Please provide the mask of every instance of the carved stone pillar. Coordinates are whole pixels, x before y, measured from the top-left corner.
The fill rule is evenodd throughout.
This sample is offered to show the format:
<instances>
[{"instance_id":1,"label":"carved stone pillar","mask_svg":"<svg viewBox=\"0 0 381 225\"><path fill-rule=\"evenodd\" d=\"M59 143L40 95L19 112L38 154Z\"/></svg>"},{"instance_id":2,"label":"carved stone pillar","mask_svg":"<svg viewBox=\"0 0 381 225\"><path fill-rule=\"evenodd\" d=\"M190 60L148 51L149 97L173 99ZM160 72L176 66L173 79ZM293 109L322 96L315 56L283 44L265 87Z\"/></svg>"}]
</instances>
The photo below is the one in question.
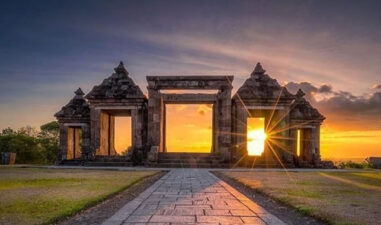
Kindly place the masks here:
<instances>
[{"instance_id":1,"label":"carved stone pillar","mask_svg":"<svg viewBox=\"0 0 381 225\"><path fill-rule=\"evenodd\" d=\"M231 157L231 151L230 153L231 145L231 88L226 88L220 90L217 95L217 99L218 105L217 104L218 116L218 149L224 161L226 162L230 161Z\"/></svg>"},{"instance_id":2,"label":"carved stone pillar","mask_svg":"<svg viewBox=\"0 0 381 225\"><path fill-rule=\"evenodd\" d=\"M219 154L219 144L218 140L219 134L219 130L218 113L218 101L213 104L212 117L213 122L212 122L213 127L212 132L213 138L213 153L218 154Z\"/></svg>"},{"instance_id":3,"label":"carved stone pillar","mask_svg":"<svg viewBox=\"0 0 381 225\"><path fill-rule=\"evenodd\" d=\"M101 110L94 107L91 107L90 110L90 116L91 136L91 142L90 146L93 153L91 153L95 156L99 150L100 146L101 128Z\"/></svg>"},{"instance_id":4,"label":"carved stone pillar","mask_svg":"<svg viewBox=\"0 0 381 225\"><path fill-rule=\"evenodd\" d=\"M90 131L90 124L85 124L83 125L82 126L82 159L88 159L92 157L90 143L91 134Z\"/></svg>"},{"instance_id":5,"label":"carved stone pillar","mask_svg":"<svg viewBox=\"0 0 381 225\"><path fill-rule=\"evenodd\" d=\"M315 126L316 127L312 129L312 133L313 151L313 157L312 161L314 165L319 164L321 162L320 149L320 124L316 124Z\"/></svg>"},{"instance_id":6,"label":"carved stone pillar","mask_svg":"<svg viewBox=\"0 0 381 225\"><path fill-rule=\"evenodd\" d=\"M60 141L60 147L58 161L66 160L67 158L67 152L68 144L67 146L68 132L68 128L62 123L59 124L60 132L60 137L59 135Z\"/></svg>"},{"instance_id":7,"label":"carved stone pillar","mask_svg":"<svg viewBox=\"0 0 381 225\"><path fill-rule=\"evenodd\" d=\"M152 88L148 88L149 97L148 104L148 143L150 147L151 145L150 151L148 154L148 160L153 162L157 160L158 152L162 150L162 141L163 123L162 114L163 104L160 92Z\"/></svg>"},{"instance_id":8,"label":"carved stone pillar","mask_svg":"<svg viewBox=\"0 0 381 225\"><path fill-rule=\"evenodd\" d=\"M235 135L235 140L236 140L234 144L236 149L238 150L237 155L238 159L240 158L247 153L247 116L248 118L247 112L241 102L237 102L236 113L236 117L231 119L233 120L231 121L235 121L235 130L233 133L234 137Z\"/></svg>"},{"instance_id":9,"label":"carved stone pillar","mask_svg":"<svg viewBox=\"0 0 381 225\"><path fill-rule=\"evenodd\" d=\"M302 158L303 160L309 162L307 163L311 163L313 159L313 154L315 150L314 147L314 143L312 140L312 128L304 128L302 132L302 143L303 141L301 152Z\"/></svg>"}]
</instances>

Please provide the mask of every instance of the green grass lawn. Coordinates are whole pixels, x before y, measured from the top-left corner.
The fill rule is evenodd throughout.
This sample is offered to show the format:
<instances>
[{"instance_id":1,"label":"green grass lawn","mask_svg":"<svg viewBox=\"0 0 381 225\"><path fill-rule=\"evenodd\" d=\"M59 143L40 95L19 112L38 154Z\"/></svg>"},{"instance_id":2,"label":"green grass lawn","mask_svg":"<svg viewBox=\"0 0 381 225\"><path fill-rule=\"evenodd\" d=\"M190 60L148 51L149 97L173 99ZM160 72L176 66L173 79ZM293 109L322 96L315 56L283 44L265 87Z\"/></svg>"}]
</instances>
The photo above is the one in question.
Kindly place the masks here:
<instances>
[{"instance_id":1,"label":"green grass lawn","mask_svg":"<svg viewBox=\"0 0 381 225\"><path fill-rule=\"evenodd\" d=\"M63 218L73 214L110 196L125 189L146 177L157 173L152 171L114 171L67 169L46 169L22 168L0 167L0 224L41 224L53 222L59 218Z\"/></svg>"},{"instance_id":2,"label":"green grass lawn","mask_svg":"<svg viewBox=\"0 0 381 225\"><path fill-rule=\"evenodd\" d=\"M369 171L331 172L236 172L225 172L224 174L261 192L275 199L292 206L304 214L311 215L323 219L332 224L348 225L361 224L368 224L370 225L381 224L381 171L373 170Z\"/></svg>"}]
</instances>

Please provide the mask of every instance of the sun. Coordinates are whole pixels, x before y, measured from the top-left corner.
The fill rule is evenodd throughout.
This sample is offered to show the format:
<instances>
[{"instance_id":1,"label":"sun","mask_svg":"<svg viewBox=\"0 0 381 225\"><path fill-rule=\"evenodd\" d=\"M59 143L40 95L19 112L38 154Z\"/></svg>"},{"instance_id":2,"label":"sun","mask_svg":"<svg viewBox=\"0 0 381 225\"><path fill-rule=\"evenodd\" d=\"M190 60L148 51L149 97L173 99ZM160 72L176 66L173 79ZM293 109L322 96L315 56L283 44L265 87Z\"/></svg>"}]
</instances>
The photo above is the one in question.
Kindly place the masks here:
<instances>
[{"instance_id":1,"label":"sun","mask_svg":"<svg viewBox=\"0 0 381 225\"><path fill-rule=\"evenodd\" d=\"M255 156L259 156L264 152L265 142L267 135L264 131L263 129L254 129L256 130L252 130L248 131L247 136L247 145L248 155Z\"/></svg>"}]
</instances>

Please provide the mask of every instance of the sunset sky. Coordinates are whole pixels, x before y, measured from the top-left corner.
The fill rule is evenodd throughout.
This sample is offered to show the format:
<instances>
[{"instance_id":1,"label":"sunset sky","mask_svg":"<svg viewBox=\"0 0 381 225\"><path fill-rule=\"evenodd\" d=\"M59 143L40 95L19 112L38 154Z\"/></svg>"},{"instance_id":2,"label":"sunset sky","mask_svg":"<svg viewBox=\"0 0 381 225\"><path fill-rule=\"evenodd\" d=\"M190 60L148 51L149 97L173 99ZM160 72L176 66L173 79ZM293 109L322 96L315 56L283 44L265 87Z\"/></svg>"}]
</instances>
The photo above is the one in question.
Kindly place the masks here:
<instances>
[{"instance_id":1,"label":"sunset sky","mask_svg":"<svg viewBox=\"0 0 381 225\"><path fill-rule=\"evenodd\" d=\"M87 93L90 89L112 73L119 61L123 60L131 76L146 94L146 75L206 74L235 76L233 94L249 75L257 62L261 62L268 74L294 93L301 87L307 94L307 99L327 117L322 128L321 143L322 158L351 158L373 156L381 156L381 1L334 0L256 1L210 1L144 1L60 1L13 1L3 2L0 11L0 129L8 127L17 128L27 125L37 127L54 119L53 114L72 98L76 89L80 87ZM196 111L190 106L184 110Z\"/></svg>"}]
</instances>

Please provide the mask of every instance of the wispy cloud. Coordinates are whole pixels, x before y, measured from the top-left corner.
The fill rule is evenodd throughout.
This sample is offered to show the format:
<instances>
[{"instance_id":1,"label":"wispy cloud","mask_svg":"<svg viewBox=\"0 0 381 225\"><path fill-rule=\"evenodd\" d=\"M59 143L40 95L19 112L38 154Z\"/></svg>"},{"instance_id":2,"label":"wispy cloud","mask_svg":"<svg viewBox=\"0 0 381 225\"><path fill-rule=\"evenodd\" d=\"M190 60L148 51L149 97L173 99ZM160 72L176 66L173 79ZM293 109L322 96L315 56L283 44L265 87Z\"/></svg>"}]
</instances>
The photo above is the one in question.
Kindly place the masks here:
<instances>
[{"instance_id":1,"label":"wispy cloud","mask_svg":"<svg viewBox=\"0 0 381 225\"><path fill-rule=\"evenodd\" d=\"M300 87L306 94L306 98L327 117L327 121L324 123L328 126L346 130L351 130L355 129L362 130L381 130L381 122L380 118L381 112L381 91L377 91L372 93L368 93L361 95L356 95L350 92L344 91L337 91L330 85L324 84L320 86L315 86L307 82L296 83L294 82L290 82L286 86L291 92L295 93Z\"/></svg>"}]
</instances>

